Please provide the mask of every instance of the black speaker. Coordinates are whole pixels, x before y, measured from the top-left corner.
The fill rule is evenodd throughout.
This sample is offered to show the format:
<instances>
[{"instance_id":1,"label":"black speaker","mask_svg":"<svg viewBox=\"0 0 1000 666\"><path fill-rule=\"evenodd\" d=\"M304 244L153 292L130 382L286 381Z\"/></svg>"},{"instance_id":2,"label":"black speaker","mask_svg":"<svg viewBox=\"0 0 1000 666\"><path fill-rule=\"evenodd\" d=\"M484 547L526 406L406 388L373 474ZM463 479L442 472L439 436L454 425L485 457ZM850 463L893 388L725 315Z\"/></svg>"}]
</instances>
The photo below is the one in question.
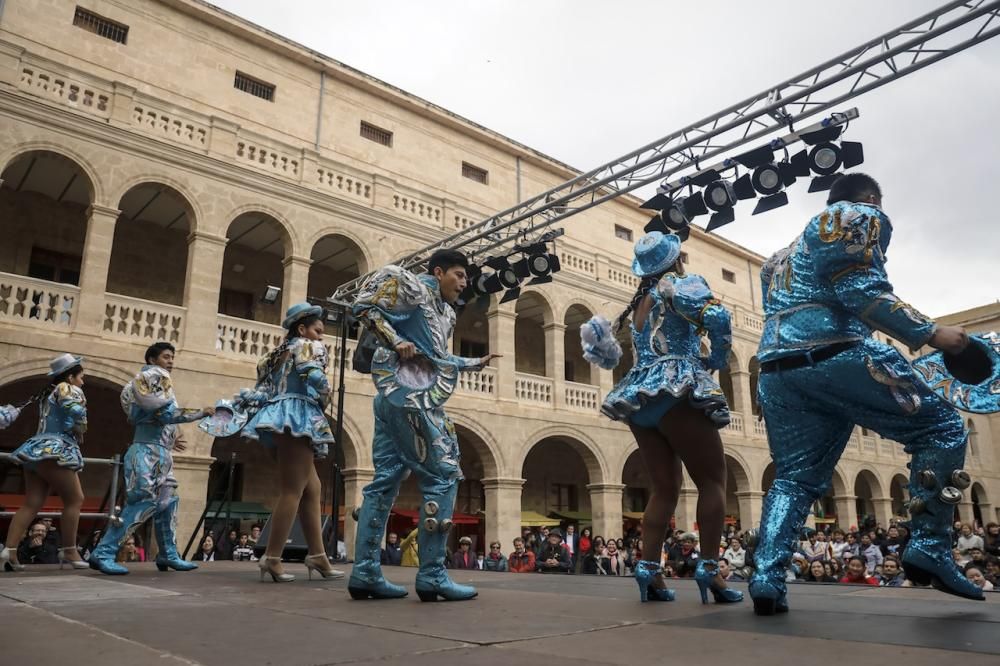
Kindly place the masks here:
<instances>
[{"instance_id":1,"label":"black speaker","mask_svg":"<svg viewBox=\"0 0 1000 666\"><path fill-rule=\"evenodd\" d=\"M308 553L308 548L298 516L296 517L282 553L282 559L286 561L302 561ZM258 559L262 557L266 549L270 535L270 517L263 527L253 550L255 555ZM325 545L330 536L330 516L324 516L322 526L322 533ZM327 547L328 552L334 549Z\"/></svg>"}]
</instances>

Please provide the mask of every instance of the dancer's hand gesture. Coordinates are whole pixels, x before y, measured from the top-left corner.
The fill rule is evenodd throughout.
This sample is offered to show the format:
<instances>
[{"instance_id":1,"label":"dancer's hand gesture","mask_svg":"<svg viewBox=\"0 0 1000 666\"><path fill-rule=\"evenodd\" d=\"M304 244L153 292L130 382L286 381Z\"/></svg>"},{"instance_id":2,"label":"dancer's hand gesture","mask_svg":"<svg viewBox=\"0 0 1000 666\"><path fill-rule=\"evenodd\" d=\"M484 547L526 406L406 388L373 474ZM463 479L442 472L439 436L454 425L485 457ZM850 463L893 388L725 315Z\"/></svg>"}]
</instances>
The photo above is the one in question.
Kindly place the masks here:
<instances>
[{"instance_id":1,"label":"dancer's hand gesture","mask_svg":"<svg viewBox=\"0 0 1000 666\"><path fill-rule=\"evenodd\" d=\"M935 331L928 344L933 347L950 354L957 354L964 350L969 342L968 336L964 328L957 326L938 326Z\"/></svg>"},{"instance_id":2,"label":"dancer's hand gesture","mask_svg":"<svg viewBox=\"0 0 1000 666\"><path fill-rule=\"evenodd\" d=\"M396 345L395 350L400 359L407 360L413 358L416 354L416 348L414 343L410 342L403 342Z\"/></svg>"},{"instance_id":3,"label":"dancer's hand gesture","mask_svg":"<svg viewBox=\"0 0 1000 666\"><path fill-rule=\"evenodd\" d=\"M492 353L480 358L479 366L483 367L487 366L492 359L497 358L502 358L503 354Z\"/></svg>"}]
</instances>

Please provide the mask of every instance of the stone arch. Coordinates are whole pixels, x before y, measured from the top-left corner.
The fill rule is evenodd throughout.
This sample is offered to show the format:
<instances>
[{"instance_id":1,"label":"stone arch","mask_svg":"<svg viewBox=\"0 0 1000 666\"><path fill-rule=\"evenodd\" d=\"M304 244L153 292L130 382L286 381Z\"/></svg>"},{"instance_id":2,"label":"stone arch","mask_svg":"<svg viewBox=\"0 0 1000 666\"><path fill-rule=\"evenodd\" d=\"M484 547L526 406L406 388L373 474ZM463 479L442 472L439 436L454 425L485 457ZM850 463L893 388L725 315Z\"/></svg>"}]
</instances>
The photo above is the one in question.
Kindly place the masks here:
<instances>
[{"instance_id":1,"label":"stone arch","mask_svg":"<svg viewBox=\"0 0 1000 666\"><path fill-rule=\"evenodd\" d=\"M453 353L467 357L478 357L487 355L493 349L489 321L489 314L496 311L498 298L495 293L473 299L463 307L456 309L456 323L453 335Z\"/></svg>"},{"instance_id":2,"label":"stone arch","mask_svg":"<svg viewBox=\"0 0 1000 666\"><path fill-rule=\"evenodd\" d=\"M838 468L835 467L831 476L831 484L830 482L831 491L834 496L844 496L848 494L848 486L842 471Z\"/></svg>"},{"instance_id":3,"label":"stone arch","mask_svg":"<svg viewBox=\"0 0 1000 666\"><path fill-rule=\"evenodd\" d=\"M289 250L295 246L287 222L274 216L268 208L256 206L245 206L236 216L231 218L226 231L227 241L224 254L219 299L219 312L224 315L273 324L278 324L282 320L284 298L279 298L273 303L263 303L261 297L267 287L271 285L285 289L286 261L295 256Z\"/></svg>"},{"instance_id":4,"label":"stone arch","mask_svg":"<svg viewBox=\"0 0 1000 666\"><path fill-rule=\"evenodd\" d=\"M201 202L189 184L162 172L146 172L138 174L132 174L123 182L116 187L109 199L113 202L120 202L123 197L136 187L145 184L161 184L172 189L187 208L187 217L188 233L207 230L199 228L205 219L204 209Z\"/></svg>"},{"instance_id":5,"label":"stone arch","mask_svg":"<svg viewBox=\"0 0 1000 666\"><path fill-rule=\"evenodd\" d=\"M100 177L100 173L87 158L78 152L66 146L45 141L31 141L12 146L6 153L0 154L0 163L4 172L16 160L23 156L33 152L47 152L56 154L75 163L88 178L89 202L107 206L106 193L106 185Z\"/></svg>"},{"instance_id":6,"label":"stone arch","mask_svg":"<svg viewBox=\"0 0 1000 666\"><path fill-rule=\"evenodd\" d=\"M474 437L468 438L468 442L478 453L483 465L484 478L495 478L501 476L501 471L506 469L506 464L502 455L501 449L493 435L480 423L467 414L453 411L449 416L456 425L469 432Z\"/></svg>"},{"instance_id":7,"label":"stone arch","mask_svg":"<svg viewBox=\"0 0 1000 666\"><path fill-rule=\"evenodd\" d=\"M120 212L115 228L108 276L107 291L117 294L181 306L184 300L188 258L188 238L198 224L194 201L169 183L173 179L133 179L133 185L122 194L116 205ZM154 280L136 280L138 274L156 275Z\"/></svg>"},{"instance_id":8,"label":"stone arch","mask_svg":"<svg viewBox=\"0 0 1000 666\"><path fill-rule=\"evenodd\" d=\"M331 296L341 285L368 273L370 264L365 249L350 236L337 231L320 236L310 246L310 262L306 295L324 301ZM352 337L356 337L356 329L352 333Z\"/></svg>"},{"instance_id":9,"label":"stone arch","mask_svg":"<svg viewBox=\"0 0 1000 666\"><path fill-rule=\"evenodd\" d=\"M302 256L302 244L294 227L286 215L268 205L259 203L248 203L236 207L224 215L222 219L227 220L227 231L238 217L249 213L262 214L273 218L278 224L283 232L283 248L285 256Z\"/></svg>"},{"instance_id":10,"label":"stone arch","mask_svg":"<svg viewBox=\"0 0 1000 666\"><path fill-rule=\"evenodd\" d=\"M883 486L877 474L872 468L862 467L857 472L854 479L854 494L856 498L856 508L859 525L864 524L866 517L876 517L874 500L884 497Z\"/></svg>"},{"instance_id":11,"label":"stone arch","mask_svg":"<svg viewBox=\"0 0 1000 666\"><path fill-rule=\"evenodd\" d=\"M515 366L517 371L540 376L549 376L552 359L548 358L549 351L547 342L550 326L554 321L552 304L540 291L532 290L521 294L515 304Z\"/></svg>"},{"instance_id":12,"label":"stone arch","mask_svg":"<svg viewBox=\"0 0 1000 666\"><path fill-rule=\"evenodd\" d=\"M908 486L909 482L907 475L901 471L896 471L892 476L889 483L889 496L892 501L892 511L894 516L902 516L906 514L905 505L909 498L909 490Z\"/></svg>"},{"instance_id":13,"label":"stone arch","mask_svg":"<svg viewBox=\"0 0 1000 666\"><path fill-rule=\"evenodd\" d=\"M554 513L564 514L578 512L588 515L591 504L589 486L602 483L608 478L602 457L591 441L571 428L561 428L557 426L544 429L530 437L521 457L520 476L525 479L522 491L522 509L532 510L546 515Z\"/></svg>"},{"instance_id":14,"label":"stone arch","mask_svg":"<svg viewBox=\"0 0 1000 666\"><path fill-rule=\"evenodd\" d=\"M39 356L24 360L5 364L0 367L0 386L37 376L45 376L49 370L49 362L58 354L54 353L50 356ZM134 377L134 373L98 358L91 358L84 355L83 362L87 375L97 377L122 387Z\"/></svg>"},{"instance_id":15,"label":"stone arch","mask_svg":"<svg viewBox=\"0 0 1000 666\"><path fill-rule=\"evenodd\" d=\"M625 453L620 466L621 470L621 482L625 487L623 494L623 511L631 513L644 512L647 501L652 491L652 484L637 445L633 442Z\"/></svg>"},{"instance_id":16,"label":"stone arch","mask_svg":"<svg viewBox=\"0 0 1000 666\"><path fill-rule=\"evenodd\" d=\"M368 246L375 241L371 238L367 238L345 224L325 226L314 233L306 241L304 246L312 250L319 241L329 236L340 236L352 243L361 255L363 260L359 266L360 274L363 275L378 268L376 260ZM405 253L410 254L418 248Z\"/></svg>"},{"instance_id":17,"label":"stone arch","mask_svg":"<svg viewBox=\"0 0 1000 666\"><path fill-rule=\"evenodd\" d=\"M0 246L0 271L31 277L53 283L80 285L91 205L95 203L95 183L85 164L59 150L41 149L22 151L9 159L0 173L0 234L4 239ZM42 293L29 295L23 306L39 305ZM32 308L29 317L38 318L37 308Z\"/></svg>"},{"instance_id":18,"label":"stone arch","mask_svg":"<svg viewBox=\"0 0 1000 666\"><path fill-rule=\"evenodd\" d=\"M573 303L564 310L562 322L565 327L563 332L564 338L564 367L562 371L565 380L579 383L592 384L597 383L598 375L597 369L584 359L580 339L581 326L594 315L594 311L581 303Z\"/></svg>"},{"instance_id":19,"label":"stone arch","mask_svg":"<svg viewBox=\"0 0 1000 666\"><path fill-rule=\"evenodd\" d=\"M516 459L518 463L514 469L523 469L525 461L532 448L544 439L555 438L566 440L569 444L582 458L586 466L591 484L601 484L611 477L608 465L601 448L594 440L581 430L571 426L557 425L550 425L536 431L527 437Z\"/></svg>"},{"instance_id":20,"label":"stone arch","mask_svg":"<svg viewBox=\"0 0 1000 666\"><path fill-rule=\"evenodd\" d=\"M984 515L984 507L992 507L986 492L985 486L976 480L969 489L969 498L973 506L973 517L980 525L984 525L995 520L994 516L988 514Z\"/></svg>"},{"instance_id":21,"label":"stone arch","mask_svg":"<svg viewBox=\"0 0 1000 666\"><path fill-rule=\"evenodd\" d=\"M767 493L769 490L775 479L775 466L773 461L767 464L761 474L761 481L760 488L762 492Z\"/></svg>"}]
</instances>

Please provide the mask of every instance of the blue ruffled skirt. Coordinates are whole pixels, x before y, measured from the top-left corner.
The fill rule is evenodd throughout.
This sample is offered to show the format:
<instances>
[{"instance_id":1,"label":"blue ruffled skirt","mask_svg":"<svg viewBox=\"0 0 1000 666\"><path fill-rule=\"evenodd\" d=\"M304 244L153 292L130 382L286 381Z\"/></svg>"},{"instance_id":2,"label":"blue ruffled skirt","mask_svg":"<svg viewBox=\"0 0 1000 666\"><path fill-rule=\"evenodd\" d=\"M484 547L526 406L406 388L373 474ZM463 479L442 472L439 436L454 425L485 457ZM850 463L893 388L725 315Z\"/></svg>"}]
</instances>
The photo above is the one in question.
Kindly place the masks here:
<instances>
[{"instance_id":1,"label":"blue ruffled skirt","mask_svg":"<svg viewBox=\"0 0 1000 666\"><path fill-rule=\"evenodd\" d=\"M334 442L334 436L328 420L317 402L307 396L296 394L285 394L269 400L248 422L241 433L246 438L259 441L265 446L274 447L273 434L288 434L294 437L310 438L316 459L325 458L328 454L328 446Z\"/></svg>"},{"instance_id":2,"label":"blue ruffled skirt","mask_svg":"<svg viewBox=\"0 0 1000 666\"><path fill-rule=\"evenodd\" d=\"M720 429L730 423L729 409L723 391L699 361L678 357L662 357L651 364L633 367L606 397L601 409L604 414L614 420L629 422L640 427L654 428L663 416L675 405L685 398L695 408L701 410Z\"/></svg>"},{"instance_id":3,"label":"blue ruffled skirt","mask_svg":"<svg viewBox=\"0 0 1000 666\"><path fill-rule=\"evenodd\" d=\"M78 442L71 436L59 433L43 433L32 437L12 452L13 460L31 471L40 462L46 460L55 460L59 466L78 472L83 469L84 463Z\"/></svg>"}]
</instances>

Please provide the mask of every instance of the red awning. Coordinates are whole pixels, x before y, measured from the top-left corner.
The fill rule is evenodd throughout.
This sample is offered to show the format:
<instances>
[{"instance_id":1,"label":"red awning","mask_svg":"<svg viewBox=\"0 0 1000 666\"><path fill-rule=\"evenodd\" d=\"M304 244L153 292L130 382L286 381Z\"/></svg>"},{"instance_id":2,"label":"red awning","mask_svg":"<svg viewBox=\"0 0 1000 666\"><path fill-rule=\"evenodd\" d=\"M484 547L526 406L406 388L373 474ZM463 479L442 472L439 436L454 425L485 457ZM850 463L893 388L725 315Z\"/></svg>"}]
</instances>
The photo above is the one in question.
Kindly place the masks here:
<instances>
[{"instance_id":1,"label":"red awning","mask_svg":"<svg viewBox=\"0 0 1000 666\"><path fill-rule=\"evenodd\" d=\"M455 512L451 518L454 524L467 525L471 525L478 524L481 519L477 516ZM420 515L418 510L413 510L397 508L393 508L391 512L392 514L412 519L415 525L419 520Z\"/></svg>"}]
</instances>

